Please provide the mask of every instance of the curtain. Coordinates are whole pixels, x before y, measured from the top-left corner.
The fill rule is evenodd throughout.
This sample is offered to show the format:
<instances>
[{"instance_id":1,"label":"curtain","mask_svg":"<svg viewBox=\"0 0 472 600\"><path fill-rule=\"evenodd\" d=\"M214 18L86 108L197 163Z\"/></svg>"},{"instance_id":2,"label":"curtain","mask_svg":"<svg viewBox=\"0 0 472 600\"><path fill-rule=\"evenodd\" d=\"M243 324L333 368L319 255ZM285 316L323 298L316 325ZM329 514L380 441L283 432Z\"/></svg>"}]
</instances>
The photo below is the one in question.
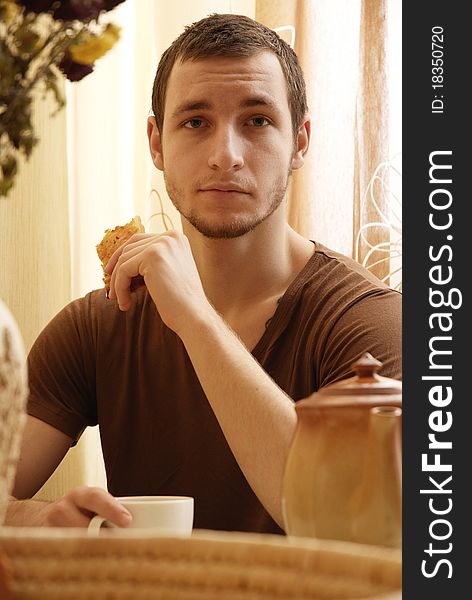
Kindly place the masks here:
<instances>
[{"instance_id":1,"label":"curtain","mask_svg":"<svg viewBox=\"0 0 472 600\"><path fill-rule=\"evenodd\" d=\"M357 232L367 223L379 222L379 212L388 213L388 170L383 174L382 185L376 187L376 207L368 203L364 204L365 210L361 210L362 201L377 166L387 159L389 154L388 123L388 110L387 51L387 0L362 0L361 11L359 60L359 82L356 106L355 129L354 194L354 231ZM370 230L369 240L372 246L381 246L389 241L390 235L386 228L374 225ZM382 261L380 253L374 251L372 255L372 271L380 278L384 278L390 269L389 261ZM371 247L361 239L358 254L360 259L365 258Z\"/></svg>"},{"instance_id":2,"label":"curtain","mask_svg":"<svg viewBox=\"0 0 472 600\"><path fill-rule=\"evenodd\" d=\"M50 98L43 99L39 96L35 101L34 126L40 140L28 162L23 160L19 167L20 175L8 197L0 197L0 295L18 322L26 350L30 348L41 327L70 300L70 256L69 215L67 201L67 181L65 127L65 114L61 113L51 118L56 106Z\"/></svg>"},{"instance_id":3,"label":"curtain","mask_svg":"<svg viewBox=\"0 0 472 600\"><path fill-rule=\"evenodd\" d=\"M66 114L62 112L51 118L56 106L51 98L37 97L35 104L34 116L35 130L40 140L29 161L20 163L20 175L13 190L7 198L0 198L0 296L8 306L17 321L27 352L42 328L71 298L69 210L67 199L68 180L66 154ZM59 495L58 489L67 489L84 481L85 467L84 441L80 442L77 451L68 455L61 468L39 494L38 498L51 499Z\"/></svg>"},{"instance_id":4,"label":"curtain","mask_svg":"<svg viewBox=\"0 0 472 600\"><path fill-rule=\"evenodd\" d=\"M71 262L72 296L77 297L102 286L102 274L95 247L107 229L127 222L136 214L142 214L145 190L148 184L150 166L147 160L146 120L147 108L145 97L151 85L154 56L152 44L153 1L142 0L137 8L137 3L125 2L110 14L110 19L122 28L119 43L97 63L93 73L78 83L67 83L67 127L70 217L72 258Z\"/></svg>"}]
</instances>

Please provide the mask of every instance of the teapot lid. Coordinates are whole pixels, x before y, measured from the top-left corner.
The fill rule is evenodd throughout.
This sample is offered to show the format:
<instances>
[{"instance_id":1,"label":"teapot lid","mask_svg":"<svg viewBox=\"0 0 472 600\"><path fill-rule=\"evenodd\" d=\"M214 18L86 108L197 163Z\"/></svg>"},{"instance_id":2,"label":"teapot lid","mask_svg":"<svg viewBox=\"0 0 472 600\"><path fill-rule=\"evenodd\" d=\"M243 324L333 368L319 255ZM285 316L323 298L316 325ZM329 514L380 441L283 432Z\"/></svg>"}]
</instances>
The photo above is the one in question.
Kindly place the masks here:
<instances>
[{"instance_id":1,"label":"teapot lid","mask_svg":"<svg viewBox=\"0 0 472 600\"><path fill-rule=\"evenodd\" d=\"M352 364L352 369L355 371L356 375L352 377L326 386L320 389L316 394L320 396L373 395L378 395L401 394L402 389L402 385L401 381L378 375L377 372L383 364L374 358L371 354L366 352L357 361Z\"/></svg>"}]
</instances>

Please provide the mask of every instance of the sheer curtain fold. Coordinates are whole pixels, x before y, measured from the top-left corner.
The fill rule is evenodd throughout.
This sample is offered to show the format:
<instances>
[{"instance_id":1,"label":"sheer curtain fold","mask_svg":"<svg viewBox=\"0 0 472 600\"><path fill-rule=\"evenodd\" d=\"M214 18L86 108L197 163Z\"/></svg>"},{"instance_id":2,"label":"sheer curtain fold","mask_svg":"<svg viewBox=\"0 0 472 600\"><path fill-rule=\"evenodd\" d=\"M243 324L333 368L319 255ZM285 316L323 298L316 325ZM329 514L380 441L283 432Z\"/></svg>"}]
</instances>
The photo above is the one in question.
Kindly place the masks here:
<instances>
[{"instance_id":1,"label":"sheer curtain fold","mask_svg":"<svg viewBox=\"0 0 472 600\"><path fill-rule=\"evenodd\" d=\"M40 329L70 298L70 254L69 215L67 201L67 183L65 125L65 116L63 112L51 118L56 106L51 98L42 98L39 93L36 97L33 116L36 135L40 140L28 161L22 160L15 186L8 197L0 197L0 296L8 306L18 323L27 350L29 350Z\"/></svg>"},{"instance_id":2,"label":"sheer curtain fold","mask_svg":"<svg viewBox=\"0 0 472 600\"><path fill-rule=\"evenodd\" d=\"M75 298L102 286L102 274L95 247L107 229L128 221L136 214L143 215L146 192L149 186L150 168L147 153L146 120L150 105L149 99L155 59L153 44L153 0L142 0L138 3L125 2L114 9L111 19L121 27L120 42L97 63L94 72L82 81L67 85L67 125L69 180L69 195L72 255L72 293Z\"/></svg>"},{"instance_id":3,"label":"sheer curtain fold","mask_svg":"<svg viewBox=\"0 0 472 600\"><path fill-rule=\"evenodd\" d=\"M68 181L66 154L66 116L64 111L50 117L55 111L55 105L51 97L43 98L37 96L34 108L35 131L40 140L28 162L22 162L15 187L7 198L0 198L0 295L16 318L27 352L40 331L53 316L73 298L71 293L69 211L67 199ZM85 447L83 439L74 452L69 454L62 466L48 483L39 491L37 498L45 500L55 499L64 490L83 483L86 472L84 451Z\"/></svg>"},{"instance_id":4,"label":"sheer curtain fold","mask_svg":"<svg viewBox=\"0 0 472 600\"><path fill-rule=\"evenodd\" d=\"M355 234L366 224L379 221L379 211L388 214L388 171L383 173L382 184L375 186L376 208L372 203L362 202L378 165L389 158L389 102L387 68L387 46L388 34L387 21L388 11L387 0L362 0L361 16L359 62L359 80L355 126L355 157L353 209ZM389 241L389 231L383 227L370 228L369 243L375 246ZM383 260L370 269L381 279L387 275L389 270L389 260ZM361 240L358 255L360 260L366 257L371 247ZM378 253L374 253L370 262L374 263L384 257Z\"/></svg>"}]
</instances>

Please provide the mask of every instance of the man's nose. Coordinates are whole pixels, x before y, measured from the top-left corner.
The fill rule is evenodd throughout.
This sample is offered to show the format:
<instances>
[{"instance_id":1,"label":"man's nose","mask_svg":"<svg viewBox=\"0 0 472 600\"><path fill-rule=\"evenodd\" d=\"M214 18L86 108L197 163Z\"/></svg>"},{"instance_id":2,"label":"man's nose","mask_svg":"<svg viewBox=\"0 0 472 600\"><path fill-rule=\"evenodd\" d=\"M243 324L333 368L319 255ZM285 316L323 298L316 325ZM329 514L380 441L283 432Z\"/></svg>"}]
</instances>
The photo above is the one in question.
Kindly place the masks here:
<instances>
[{"instance_id":1,"label":"man's nose","mask_svg":"<svg viewBox=\"0 0 472 600\"><path fill-rule=\"evenodd\" d=\"M243 140L241 140L234 128L229 126L225 126L217 129L212 137L211 143L212 143L208 161L209 166L213 169L227 171L238 170L244 165L243 150Z\"/></svg>"}]
</instances>

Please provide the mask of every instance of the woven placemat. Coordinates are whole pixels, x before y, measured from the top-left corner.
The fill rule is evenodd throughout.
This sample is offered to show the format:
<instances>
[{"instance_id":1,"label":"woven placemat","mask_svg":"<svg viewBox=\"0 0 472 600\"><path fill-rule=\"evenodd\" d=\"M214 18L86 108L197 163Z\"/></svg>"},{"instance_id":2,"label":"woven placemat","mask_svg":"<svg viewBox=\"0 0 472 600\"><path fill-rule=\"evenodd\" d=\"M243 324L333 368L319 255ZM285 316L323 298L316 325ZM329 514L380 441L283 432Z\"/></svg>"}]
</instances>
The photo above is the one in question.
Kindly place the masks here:
<instances>
[{"instance_id":1,"label":"woven placemat","mask_svg":"<svg viewBox=\"0 0 472 600\"><path fill-rule=\"evenodd\" d=\"M167 538L124 530L106 532L98 538L90 538L80 530L63 529L55 530L15 528L2 528L0 532L0 560L3 564L4 586L12 599L130 599L153 598L175 600L265 600L273 599L322 600L357 600L366 599L399 600L401 596L401 556L399 551L369 546L299 538L289 539L280 536L217 532L195 531L191 538Z\"/></svg>"}]
</instances>

